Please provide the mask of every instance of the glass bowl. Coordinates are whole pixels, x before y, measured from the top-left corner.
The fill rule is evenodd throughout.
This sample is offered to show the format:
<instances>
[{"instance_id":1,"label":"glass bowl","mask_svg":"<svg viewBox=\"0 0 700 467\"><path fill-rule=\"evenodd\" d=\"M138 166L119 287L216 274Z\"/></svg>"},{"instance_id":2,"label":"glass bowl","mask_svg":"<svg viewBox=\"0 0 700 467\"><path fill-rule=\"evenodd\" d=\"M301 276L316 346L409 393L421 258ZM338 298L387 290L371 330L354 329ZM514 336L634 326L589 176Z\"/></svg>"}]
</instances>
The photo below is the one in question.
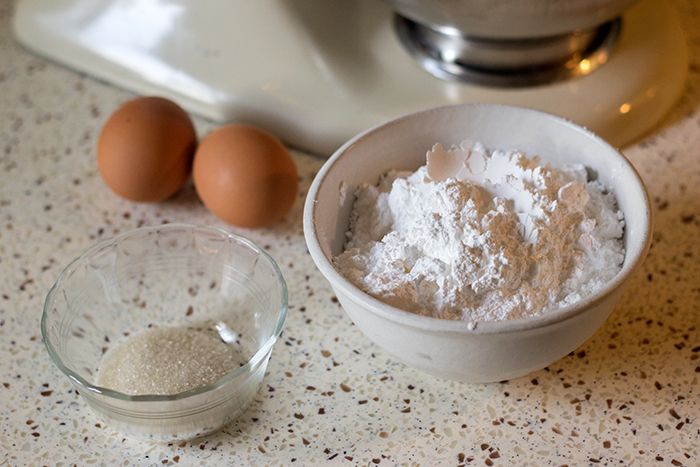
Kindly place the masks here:
<instances>
[{"instance_id":1,"label":"glass bowl","mask_svg":"<svg viewBox=\"0 0 700 467\"><path fill-rule=\"evenodd\" d=\"M288 297L286 284L275 261L251 241L218 228L177 224L168 224L161 226L136 229L102 242L86 251L63 271L46 298L41 325L43 340L54 363L70 380L99 418L127 436L163 442L196 438L221 428L244 411L260 388L273 346L281 331L287 315ZM235 358L227 368L229 372L208 384L175 393L158 392L134 395L100 386L98 370L105 354L139 333L155 330L175 329L184 332L205 332ZM183 371L174 367L170 377Z\"/></svg>"}]
</instances>

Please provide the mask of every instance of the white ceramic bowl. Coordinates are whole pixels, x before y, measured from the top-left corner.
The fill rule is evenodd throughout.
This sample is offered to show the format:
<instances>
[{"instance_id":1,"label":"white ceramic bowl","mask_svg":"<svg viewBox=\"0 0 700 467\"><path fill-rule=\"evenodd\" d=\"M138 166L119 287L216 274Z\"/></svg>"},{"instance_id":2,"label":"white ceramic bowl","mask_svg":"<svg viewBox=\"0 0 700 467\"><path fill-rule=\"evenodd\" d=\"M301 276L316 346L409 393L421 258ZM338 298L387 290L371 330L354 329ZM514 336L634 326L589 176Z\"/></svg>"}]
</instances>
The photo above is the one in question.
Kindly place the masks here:
<instances>
[{"instance_id":1,"label":"white ceramic bowl","mask_svg":"<svg viewBox=\"0 0 700 467\"><path fill-rule=\"evenodd\" d=\"M611 313L633 273L639 268L650 247L652 223L649 199L642 181L629 161L615 149L589 131L557 117L529 109L487 104L463 104L424 110L397 118L363 132L345 144L325 163L312 184L305 204L304 227L307 246L317 266L330 283L345 311L363 333L397 359L418 370L441 378L469 382L501 381L525 375L549 365L571 352L591 337ZM365 293L345 279L333 266L332 258L343 251L349 216L354 199L353 188L364 182L375 183L380 175L392 169L414 170L425 163L425 154L436 141L447 147L467 139L482 142L488 149L521 149L531 156L538 155L555 166L582 163L597 173L600 180L613 188L626 222L624 240L626 254L622 270L602 289L573 305L535 317L508 321L479 323L473 330L469 323L421 316L392 307Z\"/></svg>"}]
</instances>

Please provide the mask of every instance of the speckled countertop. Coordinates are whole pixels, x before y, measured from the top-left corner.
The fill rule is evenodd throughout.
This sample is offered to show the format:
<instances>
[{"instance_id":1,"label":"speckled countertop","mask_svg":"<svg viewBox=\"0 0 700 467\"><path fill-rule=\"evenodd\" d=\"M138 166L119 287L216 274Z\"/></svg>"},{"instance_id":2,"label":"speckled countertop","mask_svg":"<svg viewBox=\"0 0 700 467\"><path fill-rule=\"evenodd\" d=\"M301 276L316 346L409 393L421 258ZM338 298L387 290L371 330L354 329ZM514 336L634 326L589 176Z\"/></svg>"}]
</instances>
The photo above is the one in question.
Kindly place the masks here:
<instances>
[{"instance_id":1,"label":"speckled countertop","mask_svg":"<svg viewBox=\"0 0 700 467\"><path fill-rule=\"evenodd\" d=\"M609 319L594 337L567 357L529 376L497 384L459 384L430 378L398 363L364 337L349 321L306 251L301 224L302 205L306 190L323 161L294 151L301 179L299 199L283 223L267 230L233 230L253 239L277 259L290 287L290 314L280 342L276 345L263 387L249 411L221 432L193 442L162 445L130 440L97 421L64 376L53 366L41 340L39 324L44 297L64 266L96 241L136 227L174 221L224 226L201 205L190 183L174 199L158 204L132 204L113 195L101 181L94 158L96 139L107 116L132 95L33 56L16 44L11 35L12 0L0 0L0 363L0 466L169 465L390 465L413 466L519 465L700 466L700 10L695 0L676 0L691 49L690 77L684 97L655 132L624 151L645 180L653 201L656 228L651 253ZM200 136L217 127L212 122L194 119Z\"/></svg>"}]
</instances>

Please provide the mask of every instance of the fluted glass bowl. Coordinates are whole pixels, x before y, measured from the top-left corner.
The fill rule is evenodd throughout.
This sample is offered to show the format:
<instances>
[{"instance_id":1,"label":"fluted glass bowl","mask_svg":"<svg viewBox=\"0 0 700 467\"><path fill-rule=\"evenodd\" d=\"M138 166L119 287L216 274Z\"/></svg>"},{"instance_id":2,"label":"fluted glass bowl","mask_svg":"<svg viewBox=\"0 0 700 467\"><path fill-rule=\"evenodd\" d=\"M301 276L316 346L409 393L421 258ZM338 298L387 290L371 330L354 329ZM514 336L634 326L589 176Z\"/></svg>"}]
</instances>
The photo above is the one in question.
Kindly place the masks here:
<instances>
[{"instance_id":1,"label":"fluted glass bowl","mask_svg":"<svg viewBox=\"0 0 700 467\"><path fill-rule=\"evenodd\" d=\"M126 232L90 248L63 271L46 298L41 326L44 343L55 364L67 376L99 418L127 436L163 442L196 438L221 428L244 411L260 388L273 346L281 331L286 318L288 298L286 284L275 261L251 241L217 228L177 224L168 224ZM214 331L237 357L238 367L215 382L174 394L161 395L153 394L131 395L101 387L97 383L98 368L105 353L131 336L149 329L165 327Z\"/></svg>"}]
</instances>

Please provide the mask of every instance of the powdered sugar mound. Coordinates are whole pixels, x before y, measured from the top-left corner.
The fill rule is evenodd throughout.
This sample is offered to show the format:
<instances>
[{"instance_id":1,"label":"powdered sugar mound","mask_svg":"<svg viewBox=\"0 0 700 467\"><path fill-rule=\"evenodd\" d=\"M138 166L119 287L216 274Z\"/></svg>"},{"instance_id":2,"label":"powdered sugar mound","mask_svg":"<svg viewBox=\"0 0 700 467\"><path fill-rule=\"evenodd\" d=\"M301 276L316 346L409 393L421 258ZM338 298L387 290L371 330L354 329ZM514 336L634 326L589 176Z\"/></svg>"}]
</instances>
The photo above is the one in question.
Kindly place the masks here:
<instances>
[{"instance_id":1,"label":"powdered sugar mound","mask_svg":"<svg viewBox=\"0 0 700 467\"><path fill-rule=\"evenodd\" d=\"M597 181L589 181L586 169L580 165L557 169L518 152L487 151L482 145L466 141L446 152L438 143L427 155L427 164L413 173L390 172L374 186L364 185L357 188L345 252L334 259L336 266L348 279L367 292L393 306L424 315L475 322L503 320L535 315L570 304L600 288L618 273L624 258L622 239L624 221L613 194Z\"/></svg>"}]
</instances>

